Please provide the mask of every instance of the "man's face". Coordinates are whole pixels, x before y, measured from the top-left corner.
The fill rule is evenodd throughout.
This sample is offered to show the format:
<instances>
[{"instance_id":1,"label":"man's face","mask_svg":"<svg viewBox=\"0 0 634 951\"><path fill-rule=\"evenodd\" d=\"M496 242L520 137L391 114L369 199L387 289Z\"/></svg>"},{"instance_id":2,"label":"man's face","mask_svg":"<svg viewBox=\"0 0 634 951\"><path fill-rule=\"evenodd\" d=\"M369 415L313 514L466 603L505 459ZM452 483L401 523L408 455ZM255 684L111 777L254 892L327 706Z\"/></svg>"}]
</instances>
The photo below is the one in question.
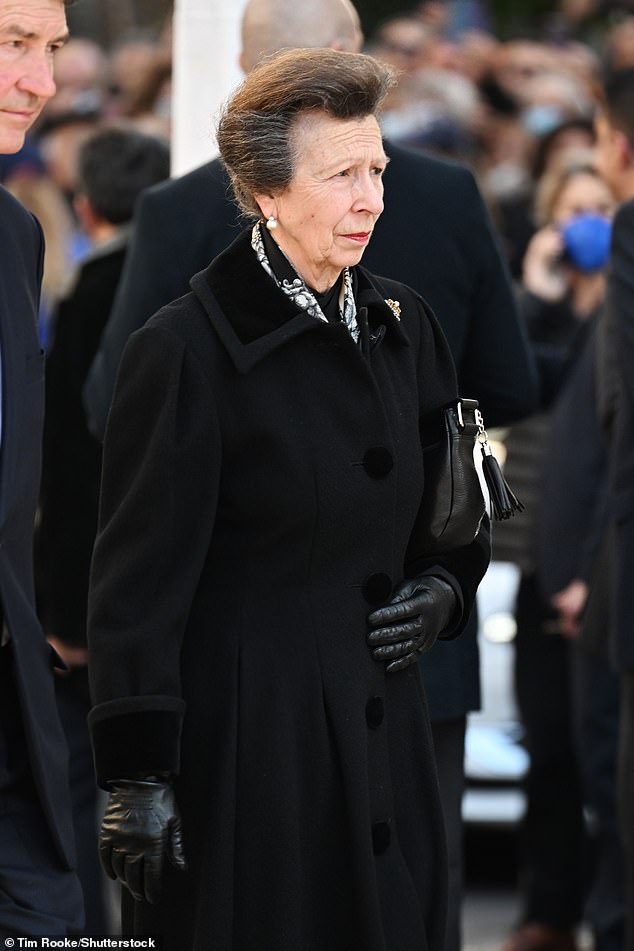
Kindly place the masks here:
<instances>
[{"instance_id":1,"label":"man's face","mask_svg":"<svg viewBox=\"0 0 634 951\"><path fill-rule=\"evenodd\" d=\"M0 154L16 153L22 147L26 133L37 118L45 104L55 91L53 79L53 63L55 52L66 42L67 30L63 0L0 0Z\"/></svg>"}]
</instances>

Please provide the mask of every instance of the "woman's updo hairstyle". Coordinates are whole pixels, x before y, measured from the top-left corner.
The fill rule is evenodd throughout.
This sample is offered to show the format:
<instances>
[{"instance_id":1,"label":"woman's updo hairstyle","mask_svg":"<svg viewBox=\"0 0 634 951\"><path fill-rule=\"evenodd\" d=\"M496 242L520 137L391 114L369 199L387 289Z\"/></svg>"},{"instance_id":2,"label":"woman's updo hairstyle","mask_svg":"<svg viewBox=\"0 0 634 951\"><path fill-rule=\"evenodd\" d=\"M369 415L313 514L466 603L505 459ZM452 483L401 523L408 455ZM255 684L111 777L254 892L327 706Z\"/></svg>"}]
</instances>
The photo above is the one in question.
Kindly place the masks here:
<instances>
[{"instance_id":1,"label":"woman's updo hairstyle","mask_svg":"<svg viewBox=\"0 0 634 951\"><path fill-rule=\"evenodd\" d=\"M395 82L393 70L368 55L325 49L300 49L280 53L255 67L226 105L218 125L217 138L220 155L229 173L237 201L242 211L250 217L260 217L261 212L253 196L257 194L269 194L283 190L292 181L297 157L293 148L293 127L299 115L321 112L334 119L360 119L377 113L388 91Z\"/></svg>"}]
</instances>

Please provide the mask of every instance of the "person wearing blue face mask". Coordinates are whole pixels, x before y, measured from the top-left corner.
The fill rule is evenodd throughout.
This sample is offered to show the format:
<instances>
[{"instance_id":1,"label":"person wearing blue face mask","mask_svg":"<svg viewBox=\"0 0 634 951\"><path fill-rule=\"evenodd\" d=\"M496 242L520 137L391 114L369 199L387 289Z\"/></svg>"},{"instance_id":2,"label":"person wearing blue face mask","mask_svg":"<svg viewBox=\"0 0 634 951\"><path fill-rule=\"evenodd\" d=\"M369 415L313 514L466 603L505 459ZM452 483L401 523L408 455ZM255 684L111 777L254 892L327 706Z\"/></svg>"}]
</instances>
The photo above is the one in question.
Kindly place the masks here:
<instances>
[{"instance_id":1,"label":"person wearing blue face mask","mask_svg":"<svg viewBox=\"0 0 634 951\"><path fill-rule=\"evenodd\" d=\"M494 541L494 559L515 561L522 573L516 608L515 677L517 700L531 763L526 783L527 810L523 825L521 867L523 922L504 944L504 951L573 951L576 947L576 929L584 918L590 924L597 949L615 951L622 936L623 903L614 869L621 862L614 799L601 791L613 788L618 710L616 686L605 657L590 651L584 614L602 526L600 486L604 484L605 454L593 408L593 378L596 332L605 294L605 267L609 253L613 195L595 168L590 150L567 153L537 184L536 217L541 226L529 244L523 263L523 281L517 297L538 366L541 394L541 412L512 428L506 440L508 477L525 504L527 517L510 530L502 524ZM586 887L587 847L584 810L589 807L598 817L597 859L589 891ZM610 726L597 740L596 727L600 714ZM579 446L578 415L583 416L583 446ZM602 759L588 756L600 746ZM605 623L605 613L594 622Z\"/></svg>"},{"instance_id":2,"label":"person wearing blue face mask","mask_svg":"<svg viewBox=\"0 0 634 951\"><path fill-rule=\"evenodd\" d=\"M577 271L584 274L591 274L601 271L606 264L609 256L612 226L611 219L604 214L593 212L583 212L575 215L561 226L561 233L564 244L564 260Z\"/></svg>"}]
</instances>

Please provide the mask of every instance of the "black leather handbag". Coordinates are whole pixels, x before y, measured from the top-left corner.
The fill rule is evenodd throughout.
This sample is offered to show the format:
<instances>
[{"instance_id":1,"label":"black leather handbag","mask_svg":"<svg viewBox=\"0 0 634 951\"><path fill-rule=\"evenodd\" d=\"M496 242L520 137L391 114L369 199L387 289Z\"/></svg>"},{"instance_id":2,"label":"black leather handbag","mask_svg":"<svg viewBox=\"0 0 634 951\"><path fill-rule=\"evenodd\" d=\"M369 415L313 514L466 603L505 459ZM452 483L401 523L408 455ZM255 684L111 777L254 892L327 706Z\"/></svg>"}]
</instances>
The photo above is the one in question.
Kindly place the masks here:
<instances>
[{"instance_id":1,"label":"black leather handbag","mask_svg":"<svg viewBox=\"0 0 634 951\"><path fill-rule=\"evenodd\" d=\"M470 544L477 535L487 507L474 457L475 442L479 441L482 454L482 469L489 496L492 516L498 520L510 517L524 508L503 478L497 461L491 451L477 399L459 399L456 403L443 410L444 429L439 440L423 450L425 482L422 504L417 520L416 539L418 549L427 554L443 553Z\"/></svg>"}]
</instances>

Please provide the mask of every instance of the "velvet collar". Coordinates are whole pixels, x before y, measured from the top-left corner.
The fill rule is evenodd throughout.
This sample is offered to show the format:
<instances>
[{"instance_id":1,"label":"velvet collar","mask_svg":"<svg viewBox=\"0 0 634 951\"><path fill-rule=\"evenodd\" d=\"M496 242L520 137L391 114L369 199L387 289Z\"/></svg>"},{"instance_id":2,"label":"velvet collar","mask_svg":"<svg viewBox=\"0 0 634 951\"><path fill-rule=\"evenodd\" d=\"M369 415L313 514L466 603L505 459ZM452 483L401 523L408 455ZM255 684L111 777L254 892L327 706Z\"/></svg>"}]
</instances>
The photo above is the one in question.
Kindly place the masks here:
<instances>
[{"instance_id":1,"label":"velvet collar","mask_svg":"<svg viewBox=\"0 0 634 951\"><path fill-rule=\"evenodd\" d=\"M190 282L192 290L204 308L239 371L245 373L267 355L299 334L307 331L328 330L349 336L347 329L341 325L328 325L299 310L277 287L259 263L250 245L251 228L244 232L204 270L195 275ZM388 305L377 281L364 268L357 266L355 270L357 309L366 308L370 333L377 333L382 325L386 336L403 345L409 345L409 340L401 324Z\"/></svg>"}]
</instances>

